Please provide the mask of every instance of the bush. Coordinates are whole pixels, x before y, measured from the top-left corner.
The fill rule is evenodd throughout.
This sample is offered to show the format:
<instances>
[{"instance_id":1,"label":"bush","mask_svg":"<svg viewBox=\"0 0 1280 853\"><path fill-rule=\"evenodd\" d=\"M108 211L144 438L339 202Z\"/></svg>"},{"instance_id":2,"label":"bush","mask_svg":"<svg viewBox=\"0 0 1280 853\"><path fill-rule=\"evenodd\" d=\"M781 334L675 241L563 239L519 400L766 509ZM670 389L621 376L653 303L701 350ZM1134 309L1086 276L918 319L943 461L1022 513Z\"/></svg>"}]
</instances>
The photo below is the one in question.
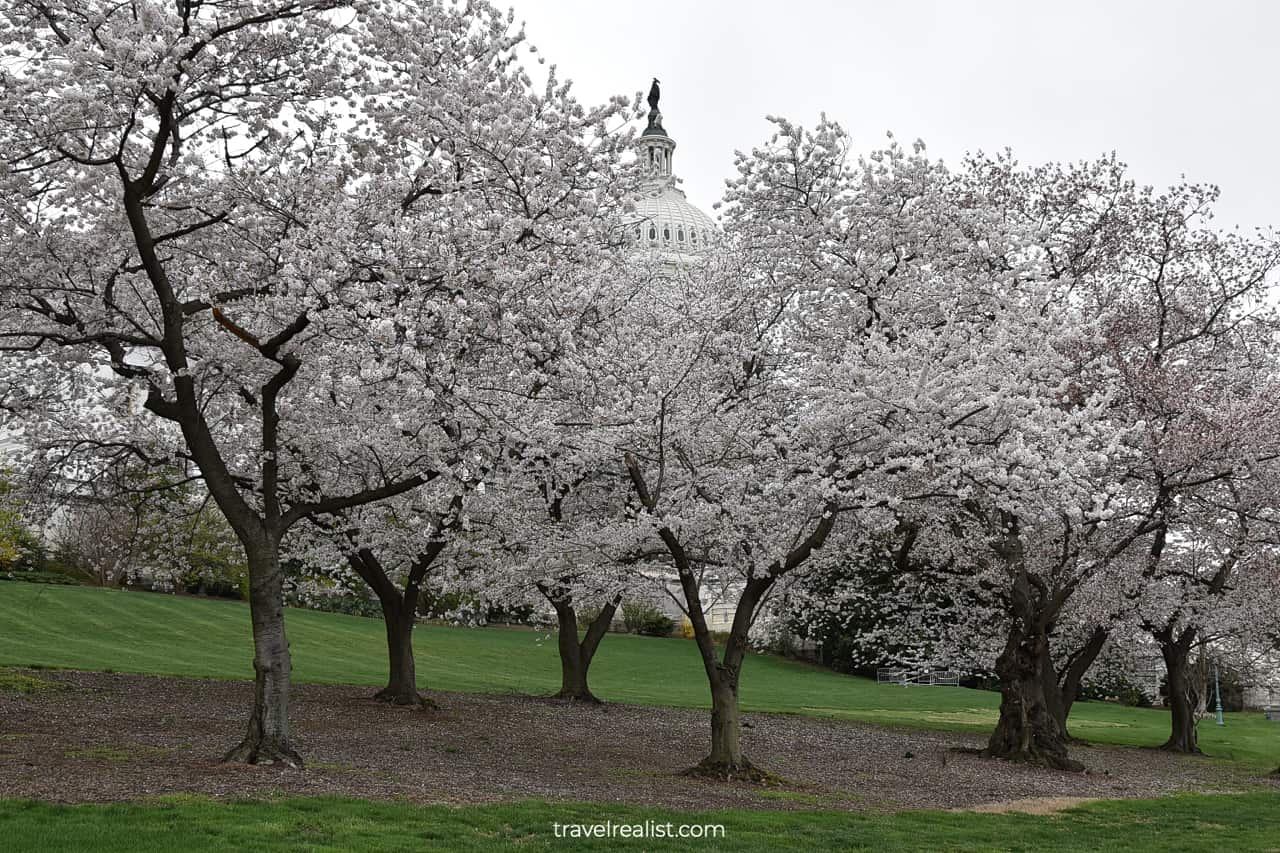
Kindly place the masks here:
<instances>
[{"instance_id":1,"label":"bush","mask_svg":"<svg viewBox=\"0 0 1280 853\"><path fill-rule=\"evenodd\" d=\"M497 623L511 625L535 625L539 623L538 612L533 605L515 605L509 606L489 604L484 609L484 623Z\"/></svg>"},{"instance_id":2,"label":"bush","mask_svg":"<svg viewBox=\"0 0 1280 853\"><path fill-rule=\"evenodd\" d=\"M5 553L12 558L6 562L0 559L0 579L16 580L28 582L62 585L80 585L84 579L66 571L58 561L52 558L42 543L27 531L21 529L8 544L12 547Z\"/></svg>"},{"instance_id":3,"label":"bush","mask_svg":"<svg viewBox=\"0 0 1280 853\"><path fill-rule=\"evenodd\" d=\"M48 571L14 571L10 572L0 572L0 580L13 580L31 583L37 583L61 585L80 585L81 581L77 579L61 573Z\"/></svg>"},{"instance_id":4,"label":"bush","mask_svg":"<svg viewBox=\"0 0 1280 853\"><path fill-rule=\"evenodd\" d=\"M1152 698L1142 686L1121 673L1109 672L1104 670L1085 680L1081 685L1077 695L1078 701L1102 701L1113 702L1132 707L1152 707Z\"/></svg>"},{"instance_id":5,"label":"bush","mask_svg":"<svg viewBox=\"0 0 1280 853\"><path fill-rule=\"evenodd\" d=\"M285 594L285 603L289 606L332 613L377 618L383 618L380 603L370 594L352 594L341 589L311 589L304 592L296 590L287 590Z\"/></svg>"},{"instance_id":6,"label":"bush","mask_svg":"<svg viewBox=\"0 0 1280 853\"><path fill-rule=\"evenodd\" d=\"M642 603L623 605L623 621L628 632L649 636L668 637L672 634L675 624L672 619L651 605Z\"/></svg>"},{"instance_id":7,"label":"bush","mask_svg":"<svg viewBox=\"0 0 1280 853\"><path fill-rule=\"evenodd\" d=\"M579 630L586 631L600 615L604 608L602 607L589 607L576 610L577 623ZM612 619L608 628L612 631Z\"/></svg>"}]
</instances>

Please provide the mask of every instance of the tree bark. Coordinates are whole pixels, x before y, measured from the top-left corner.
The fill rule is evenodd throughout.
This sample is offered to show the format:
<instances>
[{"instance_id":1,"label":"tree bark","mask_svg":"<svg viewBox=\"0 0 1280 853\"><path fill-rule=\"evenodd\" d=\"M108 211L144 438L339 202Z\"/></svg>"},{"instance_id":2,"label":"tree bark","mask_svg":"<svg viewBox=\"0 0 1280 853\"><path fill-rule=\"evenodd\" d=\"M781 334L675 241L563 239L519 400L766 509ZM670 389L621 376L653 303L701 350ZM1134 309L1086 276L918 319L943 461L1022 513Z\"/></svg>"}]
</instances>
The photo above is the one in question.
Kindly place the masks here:
<instances>
[{"instance_id":1,"label":"tree bark","mask_svg":"<svg viewBox=\"0 0 1280 853\"><path fill-rule=\"evenodd\" d=\"M428 567L438 553L439 549L419 555L410 571L403 591L392 582L374 553L369 548L361 548L348 555L349 564L374 592L378 599L382 611L388 652L388 684L375 694L373 698L395 705L415 707L434 707L434 703L418 692L413 644L413 635L420 596L420 582Z\"/></svg>"},{"instance_id":2,"label":"tree bark","mask_svg":"<svg viewBox=\"0 0 1280 853\"><path fill-rule=\"evenodd\" d=\"M1069 742L1070 738L1066 725L1070 704L1047 645L1043 651L1043 659L1040 666L1042 685L1046 706L1058 727L1059 732L1063 739Z\"/></svg>"},{"instance_id":3,"label":"tree bark","mask_svg":"<svg viewBox=\"0 0 1280 853\"><path fill-rule=\"evenodd\" d=\"M1012 618L1005 647L995 664L1002 695L999 719L983 754L987 756L1073 771L1084 770L1083 765L1068 756L1064 701L1052 670L1049 642L1049 628L1058 609L1053 602L1061 597L1051 595L1047 584L1027 570L1017 516L1001 513L1002 536L993 545L993 550L1008 567L1011 577L1008 602Z\"/></svg>"},{"instance_id":4,"label":"tree bark","mask_svg":"<svg viewBox=\"0 0 1280 853\"><path fill-rule=\"evenodd\" d=\"M562 673L561 688L554 698L598 704L600 700L591 692L588 682L589 669L595 654L612 621L621 597L615 597L604 605L592 621L581 640L578 635L577 613L571 595L562 588L553 590L539 583L539 589L556 610L558 627L558 647Z\"/></svg>"},{"instance_id":5,"label":"tree bark","mask_svg":"<svg viewBox=\"0 0 1280 853\"><path fill-rule=\"evenodd\" d=\"M1195 633L1193 629L1187 629L1177 634L1169 627L1153 633L1160 645L1167 672L1168 702L1171 714L1171 734L1161 749L1191 754L1199 754L1197 720L1196 710L1199 698L1190 669L1190 655Z\"/></svg>"},{"instance_id":6,"label":"tree bark","mask_svg":"<svg viewBox=\"0 0 1280 853\"><path fill-rule=\"evenodd\" d=\"M1046 677L1044 668L1048 650L1047 635L1042 631L1025 629L1015 620L1005 649L997 660L996 672L1000 681L1002 698L998 723L990 738L984 755L1065 770L1083 771L1083 765L1069 757L1065 729L1053 712L1045 690Z\"/></svg>"},{"instance_id":7,"label":"tree bark","mask_svg":"<svg viewBox=\"0 0 1280 853\"><path fill-rule=\"evenodd\" d=\"M1086 643L1070 660L1066 668L1058 677L1061 695L1061 722L1065 733L1070 712L1077 697L1084 677L1105 646L1109 632L1104 627L1096 627Z\"/></svg>"},{"instance_id":8,"label":"tree bark","mask_svg":"<svg viewBox=\"0 0 1280 853\"><path fill-rule=\"evenodd\" d=\"M1209 700L1211 695L1210 684L1210 665L1208 657L1201 648L1194 661L1189 664L1190 681L1196 697L1196 701L1194 709L1197 719L1205 714L1209 709Z\"/></svg>"},{"instance_id":9,"label":"tree bark","mask_svg":"<svg viewBox=\"0 0 1280 853\"><path fill-rule=\"evenodd\" d=\"M291 659L285 630L283 602L283 579L277 542L267 539L245 543L250 582L250 607L254 648L255 681L253 706L245 738L225 755L223 760L262 764L280 763L300 768L303 761L290 742L288 720Z\"/></svg>"},{"instance_id":10,"label":"tree bark","mask_svg":"<svg viewBox=\"0 0 1280 853\"><path fill-rule=\"evenodd\" d=\"M416 667L412 642L416 611L414 603L406 602L398 596L394 599L381 599L388 650L389 671L387 685L375 694L374 698L394 705L411 706L421 706L429 703L417 690Z\"/></svg>"},{"instance_id":11,"label":"tree bark","mask_svg":"<svg viewBox=\"0 0 1280 853\"><path fill-rule=\"evenodd\" d=\"M1069 742L1076 740L1069 734L1068 725L1069 716L1080 689L1083 678L1104 647L1108 636L1108 631L1100 626L1095 628L1085 643L1068 660L1065 667L1060 671L1055 668L1047 643L1044 651L1043 676L1046 703L1058 726L1062 737Z\"/></svg>"},{"instance_id":12,"label":"tree bark","mask_svg":"<svg viewBox=\"0 0 1280 853\"><path fill-rule=\"evenodd\" d=\"M571 606L567 615L563 612L561 607L557 606L558 630L558 646L562 676L560 689L554 698L591 703L599 703L599 699L592 694L589 688L587 675L588 665L583 661L575 615Z\"/></svg>"},{"instance_id":13,"label":"tree bark","mask_svg":"<svg viewBox=\"0 0 1280 853\"><path fill-rule=\"evenodd\" d=\"M698 774L727 779L737 778L761 779L768 775L754 767L744 754L741 742L741 719L739 697L741 669L747 647L747 638L757 605L775 581L770 577L749 579L740 596L722 658L717 659L713 640L707 626L699 592L691 574L681 571L687 606L709 682L712 703L710 752L693 770Z\"/></svg>"},{"instance_id":14,"label":"tree bark","mask_svg":"<svg viewBox=\"0 0 1280 853\"><path fill-rule=\"evenodd\" d=\"M737 673L727 673L712 689L711 742L710 754L698 765L703 769L726 774L742 770L749 770L752 766L743 754L741 743L741 722L737 678Z\"/></svg>"}]
</instances>

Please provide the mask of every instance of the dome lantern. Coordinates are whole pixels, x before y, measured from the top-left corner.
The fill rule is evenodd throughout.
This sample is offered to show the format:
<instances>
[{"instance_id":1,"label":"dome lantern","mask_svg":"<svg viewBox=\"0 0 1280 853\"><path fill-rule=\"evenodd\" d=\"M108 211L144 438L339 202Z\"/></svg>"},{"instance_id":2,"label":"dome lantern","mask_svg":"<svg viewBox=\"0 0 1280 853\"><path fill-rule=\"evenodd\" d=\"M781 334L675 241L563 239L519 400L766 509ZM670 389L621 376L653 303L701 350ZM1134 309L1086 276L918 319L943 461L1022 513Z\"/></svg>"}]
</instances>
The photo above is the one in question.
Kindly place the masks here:
<instances>
[{"instance_id":1,"label":"dome lantern","mask_svg":"<svg viewBox=\"0 0 1280 853\"><path fill-rule=\"evenodd\" d=\"M646 176L635 202L636 219L630 226L632 242L657 251L674 263L683 264L699 254L714 240L718 230L712 219L687 201L685 194L678 186L672 167L672 158L676 143L662 125L662 113L658 110L659 82L655 77L648 97L649 109L647 126L635 143L635 150Z\"/></svg>"}]
</instances>

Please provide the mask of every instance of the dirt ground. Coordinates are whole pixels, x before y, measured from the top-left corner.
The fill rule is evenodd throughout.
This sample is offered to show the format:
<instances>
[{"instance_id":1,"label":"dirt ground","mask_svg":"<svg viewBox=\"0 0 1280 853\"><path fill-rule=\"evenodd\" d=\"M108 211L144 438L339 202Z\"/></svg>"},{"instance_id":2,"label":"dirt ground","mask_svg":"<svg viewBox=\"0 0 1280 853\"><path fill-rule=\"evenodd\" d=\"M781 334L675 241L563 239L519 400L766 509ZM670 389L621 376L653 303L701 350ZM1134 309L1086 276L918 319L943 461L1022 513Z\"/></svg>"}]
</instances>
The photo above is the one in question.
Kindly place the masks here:
<instances>
[{"instance_id":1,"label":"dirt ground","mask_svg":"<svg viewBox=\"0 0 1280 853\"><path fill-rule=\"evenodd\" d=\"M292 716L296 746L308 763L305 770L224 765L217 758L241 737L252 692L250 683L111 674L42 671L29 674L64 685L24 695L0 692L0 796L62 801L109 801L175 793L195 793L221 797L331 794L456 804L534 799L632 803L674 808L756 807L891 810L906 808L961 808L1058 798L1148 797L1179 790L1233 790L1259 781L1207 760L1138 749L1079 747L1073 752L1090 770L1077 774L1029 768L954 750L982 746L981 736L891 728L787 715L747 714L744 743L748 758L786 780L777 787L707 781L680 774L704 754L708 738L708 712L618 705L586 707L531 697L430 693L442 708L430 711L395 708L370 700L368 687L302 685L294 688Z\"/></svg>"}]
</instances>

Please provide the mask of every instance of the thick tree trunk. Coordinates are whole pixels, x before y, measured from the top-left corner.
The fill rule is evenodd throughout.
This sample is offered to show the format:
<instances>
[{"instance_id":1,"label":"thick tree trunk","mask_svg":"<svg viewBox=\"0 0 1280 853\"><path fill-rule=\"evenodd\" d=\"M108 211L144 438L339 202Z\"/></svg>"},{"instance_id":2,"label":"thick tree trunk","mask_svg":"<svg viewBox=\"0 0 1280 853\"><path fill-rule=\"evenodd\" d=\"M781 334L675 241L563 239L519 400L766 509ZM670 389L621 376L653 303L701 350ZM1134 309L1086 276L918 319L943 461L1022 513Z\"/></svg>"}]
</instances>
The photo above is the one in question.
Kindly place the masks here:
<instances>
[{"instance_id":1,"label":"thick tree trunk","mask_svg":"<svg viewBox=\"0 0 1280 853\"><path fill-rule=\"evenodd\" d=\"M999 719L983 755L1065 770L1080 771L1084 766L1068 757L1065 723L1066 706L1052 668L1048 635L1056 610L1047 602L1048 590L1045 583L1027 571L1023 544L1017 517L1003 512L1000 518L1002 534L992 548L1006 564L1011 575L1008 603L1012 619L1005 647L996 663L996 673L1001 685L1002 698Z\"/></svg>"},{"instance_id":2,"label":"thick tree trunk","mask_svg":"<svg viewBox=\"0 0 1280 853\"><path fill-rule=\"evenodd\" d=\"M1170 630L1156 633L1167 670L1168 702L1171 714L1171 734L1161 749L1185 753L1199 754L1196 710L1199 697L1190 670L1191 631L1185 631L1175 639Z\"/></svg>"},{"instance_id":3,"label":"thick tree trunk","mask_svg":"<svg viewBox=\"0 0 1280 853\"><path fill-rule=\"evenodd\" d=\"M381 599L388 650L389 672L387 685L373 697L395 705L410 706L422 706L430 704L417 690L416 667L412 642L416 611L413 603L407 602L400 595L392 599Z\"/></svg>"},{"instance_id":4,"label":"thick tree trunk","mask_svg":"<svg viewBox=\"0 0 1280 853\"><path fill-rule=\"evenodd\" d=\"M1047 637L1040 631L1026 631L1015 622L1005 649L997 660L996 669L1001 685L1002 700L999 719L984 754L988 756L1029 763L1057 769L1077 771L1084 769L1082 764L1069 758L1064 728L1051 710L1046 694L1044 665L1047 655Z\"/></svg>"},{"instance_id":5,"label":"thick tree trunk","mask_svg":"<svg viewBox=\"0 0 1280 853\"><path fill-rule=\"evenodd\" d=\"M284 621L283 577L279 561L278 543L268 540L245 543L250 582L250 608L255 654L254 658L255 678L254 701L246 736L241 743L227 753L222 760L260 764L281 763L296 767L302 767L302 760L290 743L288 720L291 661Z\"/></svg>"}]
</instances>

